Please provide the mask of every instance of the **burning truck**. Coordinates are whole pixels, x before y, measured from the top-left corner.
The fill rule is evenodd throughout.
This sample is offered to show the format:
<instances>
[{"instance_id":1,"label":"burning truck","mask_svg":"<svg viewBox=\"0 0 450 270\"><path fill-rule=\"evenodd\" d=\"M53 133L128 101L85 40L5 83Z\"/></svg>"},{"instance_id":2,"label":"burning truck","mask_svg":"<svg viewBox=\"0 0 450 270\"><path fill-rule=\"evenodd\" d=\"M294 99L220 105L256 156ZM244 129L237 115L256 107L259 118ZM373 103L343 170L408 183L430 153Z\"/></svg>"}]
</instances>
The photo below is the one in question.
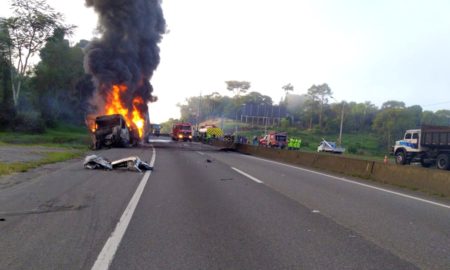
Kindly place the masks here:
<instances>
[{"instance_id":1,"label":"burning truck","mask_svg":"<svg viewBox=\"0 0 450 270\"><path fill-rule=\"evenodd\" d=\"M161 6L161 0L111 0L107 1L99 0L86 0L86 7L93 7L99 18L98 30L101 37L93 39L85 49L84 67L87 74L91 75L95 88L86 117L86 123L92 135L94 148L135 145L144 139L150 131L148 107L150 103L156 101L156 97L152 95L153 89L150 80L160 61L158 44L166 30L166 25Z\"/></svg>"},{"instance_id":2,"label":"burning truck","mask_svg":"<svg viewBox=\"0 0 450 270\"><path fill-rule=\"evenodd\" d=\"M136 146L146 135L149 131L148 118L145 113L147 107L143 105L143 100L140 96L133 99L131 110L125 106L122 100L128 88L124 85L112 86L112 90L107 92L105 100L103 104L103 113L98 115L92 114L87 116L86 123L91 133L93 149L99 149L103 147L110 147L117 146L121 147Z\"/></svg>"},{"instance_id":3,"label":"burning truck","mask_svg":"<svg viewBox=\"0 0 450 270\"><path fill-rule=\"evenodd\" d=\"M135 146L140 141L138 130L135 125L128 126L126 120L122 115L118 114L114 114L110 115L106 115L98 116L95 119L95 126L92 130L92 145L93 149L99 149L103 147L121 146L122 147Z\"/></svg>"}]
</instances>

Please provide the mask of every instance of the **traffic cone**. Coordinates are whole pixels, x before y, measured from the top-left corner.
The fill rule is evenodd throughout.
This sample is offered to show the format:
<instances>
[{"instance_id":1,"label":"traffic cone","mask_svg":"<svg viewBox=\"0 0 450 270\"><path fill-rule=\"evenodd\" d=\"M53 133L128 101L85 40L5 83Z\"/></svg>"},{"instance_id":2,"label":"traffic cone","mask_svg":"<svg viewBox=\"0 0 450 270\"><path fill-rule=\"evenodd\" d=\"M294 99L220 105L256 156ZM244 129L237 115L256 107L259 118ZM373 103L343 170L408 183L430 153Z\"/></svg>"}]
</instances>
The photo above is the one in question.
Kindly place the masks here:
<instances>
[{"instance_id":1,"label":"traffic cone","mask_svg":"<svg viewBox=\"0 0 450 270\"><path fill-rule=\"evenodd\" d=\"M387 164L388 163L388 159L386 154L384 157L384 164Z\"/></svg>"}]
</instances>

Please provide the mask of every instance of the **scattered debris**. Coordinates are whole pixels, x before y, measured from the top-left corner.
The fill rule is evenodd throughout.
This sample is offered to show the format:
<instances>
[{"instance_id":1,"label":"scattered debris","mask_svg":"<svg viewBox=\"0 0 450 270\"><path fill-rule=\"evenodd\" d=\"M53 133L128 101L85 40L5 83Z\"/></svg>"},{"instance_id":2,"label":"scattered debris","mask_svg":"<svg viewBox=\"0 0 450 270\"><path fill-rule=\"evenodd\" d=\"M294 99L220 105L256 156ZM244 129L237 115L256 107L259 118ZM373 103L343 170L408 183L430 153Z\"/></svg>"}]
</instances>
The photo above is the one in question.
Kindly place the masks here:
<instances>
[{"instance_id":1,"label":"scattered debris","mask_svg":"<svg viewBox=\"0 0 450 270\"><path fill-rule=\"evenodd\" d=\"M139 157L133 156L114 161L111 162L105 158L94 155L90 155L85 158L84 165L85 169L104 169L108 170L124 168L140 172L144 170L154 170L149 164L145 162L140 160Z\"/></svg>"},{"instance_id":2,"label":"scattered debris","mask_svg":"<svg viewBox=\"0 0 450 270\"><path fill-rule=\"evenodd\" d=\"M312 213L320 213L320 211L318 210L312 210Z\"/></svg>"},{"instance_id":3,"label":"scattered debris","mask_svg":"<svg viewBox=\"0 0 450 270\"><path fill-rule=\"evenodd\" d=\"M96 155L89 155L91 156L87 156L84 161L84 167L88 169L103 169L112 170L113 168L110 161Z\"/></svg>"},{"instance_id":4,"label":"scattered debris","mask_svg":"<svg viewBox=\"0 0 450 270\"><path fill-rule=\"evenodd\" d=\"M141 172L143 171L141 170L153 170L153 168L147 163L142 161L137 157L130 157L126 158L111 162L113 169L120 168L126 168L129 170L135 170Z\"/></svg>"},{"instance_id":5,"label":"scattered debris","mask_svg":"<svg viewBox=\"0 0 450 270\"><path fill-rule=\"evenodd\" d=\"M4 218L0 218L0 221L6 221L6 219Z\"/></svg>"},{"instance_id":6,"label":"scattered debris","mask_svg":"<svg viewBox=\"0 0 450 270\"><path fill-rule=\"evenodd\" d=\"M206 162L211 163L212 161L210 159L206 159Z\"/></svg>"}]
</instances>

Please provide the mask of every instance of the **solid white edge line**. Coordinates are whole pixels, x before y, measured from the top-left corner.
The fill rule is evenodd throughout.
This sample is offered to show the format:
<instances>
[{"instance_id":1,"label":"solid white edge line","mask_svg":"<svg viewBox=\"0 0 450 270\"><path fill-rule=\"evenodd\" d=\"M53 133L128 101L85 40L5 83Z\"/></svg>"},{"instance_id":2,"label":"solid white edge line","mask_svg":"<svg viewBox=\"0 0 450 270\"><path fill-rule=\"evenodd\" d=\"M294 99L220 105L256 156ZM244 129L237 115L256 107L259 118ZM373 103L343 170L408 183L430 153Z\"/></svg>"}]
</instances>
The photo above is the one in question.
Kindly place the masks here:
<instances>
[{"instance_id":1,"label":"solid white edge line","mask_svg":"<svg viewBox=\"0 0 450 270\"><path fill-rule=\"evenodd\" d=\"M236 168L232 167L231 167L232 169L241 174L254 181L260 184L261 184L263 183L264 182L260 180L240 170Z\"/></svg>"},{"instance_id":2,"label":"solid white edge line","mask_svg":"<svg viewBox=\"0 0 450 270\"><path fill-rule=\"evenodd\" d=\"M151 171L147 171L144 175L131 199L123 213L113 232L111 234L97 258L91 270L107 270L114 258L116 252L125 233L128 226L139 201L150 175L151 175ZM156 152L154 147L152 147L153 151L152 154L152 158L149 165L153 167L155 162Z\"/></svg>"},{"instance_id":3,"label":"solid white edge line","mask_svg":"<svg viewBox=\"0 0 450 270\"><path fill-rule=\"evenodd\" d=\"M448 205L428 200L413 196L405 194L374 186L358 182L344 178L331 175L299 167L292 165L282 163L257 157L247 155L243 155L243 156L263 161L280 165L312 173L324 176L338 180L344 182L354 184L365 187L392 194L411 199L431 204L433 205L442 207L450 209L450 205Z\"/></svg>"}]
</instances>

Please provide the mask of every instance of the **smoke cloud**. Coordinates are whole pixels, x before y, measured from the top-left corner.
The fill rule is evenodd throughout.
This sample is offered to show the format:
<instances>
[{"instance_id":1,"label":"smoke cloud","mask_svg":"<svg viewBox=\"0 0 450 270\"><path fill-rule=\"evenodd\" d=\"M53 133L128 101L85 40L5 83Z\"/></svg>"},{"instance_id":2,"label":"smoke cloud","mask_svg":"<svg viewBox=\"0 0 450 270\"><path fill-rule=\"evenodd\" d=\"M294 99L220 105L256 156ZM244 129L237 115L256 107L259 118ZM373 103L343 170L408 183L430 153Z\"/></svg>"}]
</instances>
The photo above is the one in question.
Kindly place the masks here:
<instances>
[{"instance_id":1,"label":"smoke cloud","mask_svg":"<svg viewBox=\"0 0 450 270\"><path fill-rule=\"evenodd\" d=\"M161 0L86 0L86 6L93 7L99 17L98 30L102 38L92 40L86 49L84 64L86 73L91 74L97 89L94 95L94 101L97 110L101 110L108 92L114 84L125 84L128 88L121 98L125 107L132 109L132 100L136 97L141 97L144 102L139 109L147 115L148 111L147 102L151 100L152 87L150 83L151 78L160 61L158 44L161 40L166 28L166 25L161 6Z\"/></svg>"}]
</instances>

